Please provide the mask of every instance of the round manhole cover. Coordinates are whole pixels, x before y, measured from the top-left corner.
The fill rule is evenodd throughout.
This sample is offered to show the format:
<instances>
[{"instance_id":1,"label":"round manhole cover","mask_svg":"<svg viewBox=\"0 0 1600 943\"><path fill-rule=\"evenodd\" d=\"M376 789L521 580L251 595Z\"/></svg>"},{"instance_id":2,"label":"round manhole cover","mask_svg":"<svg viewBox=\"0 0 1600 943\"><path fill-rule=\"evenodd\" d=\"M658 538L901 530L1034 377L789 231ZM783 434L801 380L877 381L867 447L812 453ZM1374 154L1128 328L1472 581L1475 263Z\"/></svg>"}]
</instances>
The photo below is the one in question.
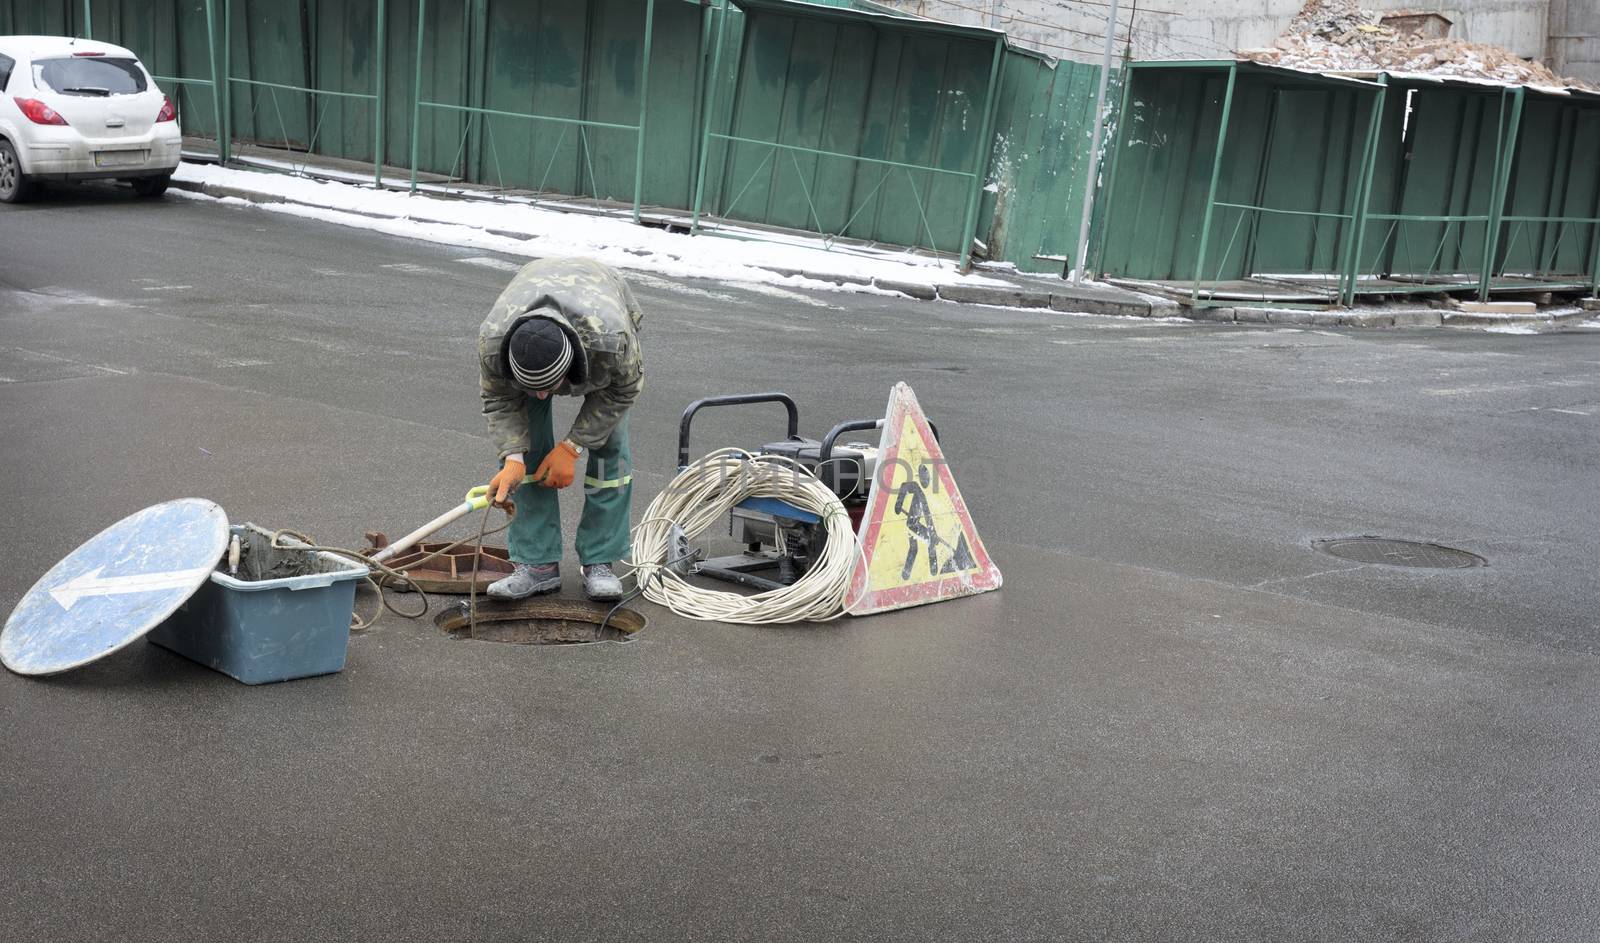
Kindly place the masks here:
<instances>
[{"instance_id":1,"label":"round manhole cover","mask_svg":"<svg viewBox=\"0 0 1600 943\"><path fill-rule=\"evenodd\" d=\"M1487 559L1469 552L1431 543L1366 536L1349 538L1323 539L1312 541L1315 548L1339 558L1359 563L1421 568L1453 569L1487 566Z\"/></svg>"},{"instance_id":2,"label":"round manhole cover","mask_svg":"<svg viewBox=\"0 0 1600 943\"><path fill-rule=\"evenodd\" d=\"M445 609L434 620L438 627L458 638L532 645L556 645L589 643L603 641L627 641L646 624L645 616L631 609L619 608L612 612L613 605L588 601L545 597L509 603L479 600L474 622L466 601Z\"/></svg>"}]
</instances>

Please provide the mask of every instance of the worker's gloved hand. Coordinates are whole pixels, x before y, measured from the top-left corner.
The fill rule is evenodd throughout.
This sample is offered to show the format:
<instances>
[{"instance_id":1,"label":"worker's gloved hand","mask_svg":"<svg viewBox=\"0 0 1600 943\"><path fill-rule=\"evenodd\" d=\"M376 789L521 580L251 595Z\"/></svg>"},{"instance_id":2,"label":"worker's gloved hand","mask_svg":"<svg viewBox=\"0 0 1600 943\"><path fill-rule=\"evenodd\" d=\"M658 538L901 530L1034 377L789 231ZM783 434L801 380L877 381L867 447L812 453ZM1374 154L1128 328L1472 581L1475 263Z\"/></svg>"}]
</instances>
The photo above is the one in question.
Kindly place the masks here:
<instances>
[{"instance_id":1,"label":"worker's gloved hand","mask_svg":"<svg viewBox=\"0 0 1600 943\"><path fill-rule=\"evenodd\" d=\"M507 506L507 499L523 482L526 472L524 461L508 457L504 462L500 471L495 474L489 483L488 488L493 504L503 508Z\"/></svg>"},{"instance_id":2,"label":"worker's gloved hand","mask_svg":"<svg viewBox=\"0 0 1600 943\"><path fill-rule=\"evenodd\" d=\"M556 445L540 464L534 474L534 481L547 487L564 488L572 484L575 478L577 459L580 453L578 448L564 439Z\"/></svg>"}]
</instances>

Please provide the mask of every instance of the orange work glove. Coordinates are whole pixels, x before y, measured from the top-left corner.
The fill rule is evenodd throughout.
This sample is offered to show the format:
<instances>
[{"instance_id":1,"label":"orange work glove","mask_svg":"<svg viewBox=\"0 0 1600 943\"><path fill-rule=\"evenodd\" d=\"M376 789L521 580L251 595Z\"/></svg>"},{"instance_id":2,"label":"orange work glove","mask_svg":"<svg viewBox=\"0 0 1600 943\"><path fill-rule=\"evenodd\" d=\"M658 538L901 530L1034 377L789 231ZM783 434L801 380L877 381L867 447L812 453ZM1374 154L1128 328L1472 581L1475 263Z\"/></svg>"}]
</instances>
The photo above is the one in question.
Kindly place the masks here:
<instances>
[{"instance_id":1,"label":"orange work glove","mask_svg":"<svg viewBox=\"0 0 1600 943\"><path fill-rule=\"evenodd\" d=\"M500 471L495 474L489 483L488 488L493 502L496 506L504 507L509 496L521 485L526 474L525 463L516 459L506 458Z\"/></svg>"},{"instance_id":2,"label":"orange work glove","mask_svg":"<svg viewBox=\"0 0 1600 943\"><path fill-rule=\"evenodd\" d=\"M538 466L534 474L534 481L547 487L564 488L572 484L576 473L576 462L580 452L577 446L564 440L557 444Z\"/></svg>"}]
</instances>

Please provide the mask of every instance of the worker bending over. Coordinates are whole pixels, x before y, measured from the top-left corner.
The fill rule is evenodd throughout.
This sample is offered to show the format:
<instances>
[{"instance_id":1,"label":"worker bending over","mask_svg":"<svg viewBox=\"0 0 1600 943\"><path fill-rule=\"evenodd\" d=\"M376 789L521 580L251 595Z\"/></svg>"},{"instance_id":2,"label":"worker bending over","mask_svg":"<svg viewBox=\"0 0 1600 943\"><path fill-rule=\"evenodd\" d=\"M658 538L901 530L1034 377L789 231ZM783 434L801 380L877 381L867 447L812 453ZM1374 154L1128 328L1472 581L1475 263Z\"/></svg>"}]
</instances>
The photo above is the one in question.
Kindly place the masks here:
<instances>
[{"instance_id":1,"label":"worker bending over","mask_svg":"<svg viewBox=\"0 0 1600 943\"><path fill-rule=\"evenodd\" d=\"M500 295L478 333L478 351L483 411L503 464L488 485L493 501L504 508L509 497L516 505L507 540L514 571L486 590L494 598L517 599L558 590L563 543L557 490L574 483L578 461L585 459L585 498L575 544L589 598L604 600L621 598L623 588L611 565L629 554L632 467L626 416L642 388L641 309L623 278L611 268L587 259L546 259L526 264ZM575 421L561 442L553 438L551 395L583 396ZM533 476L526 476L529 460L537 462Z\"/></svg>"}]
</instances>

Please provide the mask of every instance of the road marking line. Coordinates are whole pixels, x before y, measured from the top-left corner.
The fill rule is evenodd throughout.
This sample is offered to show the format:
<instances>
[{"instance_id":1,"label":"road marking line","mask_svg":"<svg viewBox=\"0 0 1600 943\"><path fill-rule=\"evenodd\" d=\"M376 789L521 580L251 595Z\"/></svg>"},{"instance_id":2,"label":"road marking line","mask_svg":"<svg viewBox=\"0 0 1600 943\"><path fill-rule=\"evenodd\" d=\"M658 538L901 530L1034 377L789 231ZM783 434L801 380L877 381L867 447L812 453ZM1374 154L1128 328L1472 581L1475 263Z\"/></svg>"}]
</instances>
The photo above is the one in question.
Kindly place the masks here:
<instances>
[{"instance_id":1,"label":"road marking line","mask_svg":"<svg viewBox=\"0 0 1600 943\"><path fill-rule=\"evenodd\" d=\"M11 347L10 350L50 361L66 363L101 371L107 373L124 376L129 375L132 371L119 369L104 365L88 363L59 355L36 351L18 347Z\"/></svg>"},{"instance_id":2,"label":"road marking line","mask_svg":"<svg viewBox=\"0 0 1600 943\"><path fill-rule=\"evenodd\" d=\"M667 282L663 282L659 287L671 293L707 298L732 304L740 304L740 299L726 293L714 292L696 287Z\"/></svg>"},{"instance_id":3,"label":"road marking line","mask_svg":"<svg viewBox=\"0 0 1600 943\"><path fill-rule=\"evenodd\" d=\"M1431 395L1448 396L1493 393L1519 392L1549 387L1559 388L1568 387L1592 386L1596 381L1574 378L1568 378L1542 382L1528 382L1497 384L1486 384L1454 388L1433 388L1423 391Z\"/></svg>"},{"instance_id":4,"label":"road marking line","mask_svg":"<svg viewBox=\"0 0 1600 943\"><path fill-rule=\"evenodd\" d=\"M485 256L474 257L461 258L454 260L460 263L473 265L503 271L519 271L521 266L506 260Z\"/></svg>"},{"instance_id":5,"label":"road marking line","mask_svg":"<svg viewBox=\"0 0 1600 943\"><path fill-rule=\"evenodd\" d=\"M738 289L769 296L793 302L835 310L842 310L842 308L794 291L764 283L738 283L723 281L718 283L725 287Z\"/></svg>"}]
</instances>

